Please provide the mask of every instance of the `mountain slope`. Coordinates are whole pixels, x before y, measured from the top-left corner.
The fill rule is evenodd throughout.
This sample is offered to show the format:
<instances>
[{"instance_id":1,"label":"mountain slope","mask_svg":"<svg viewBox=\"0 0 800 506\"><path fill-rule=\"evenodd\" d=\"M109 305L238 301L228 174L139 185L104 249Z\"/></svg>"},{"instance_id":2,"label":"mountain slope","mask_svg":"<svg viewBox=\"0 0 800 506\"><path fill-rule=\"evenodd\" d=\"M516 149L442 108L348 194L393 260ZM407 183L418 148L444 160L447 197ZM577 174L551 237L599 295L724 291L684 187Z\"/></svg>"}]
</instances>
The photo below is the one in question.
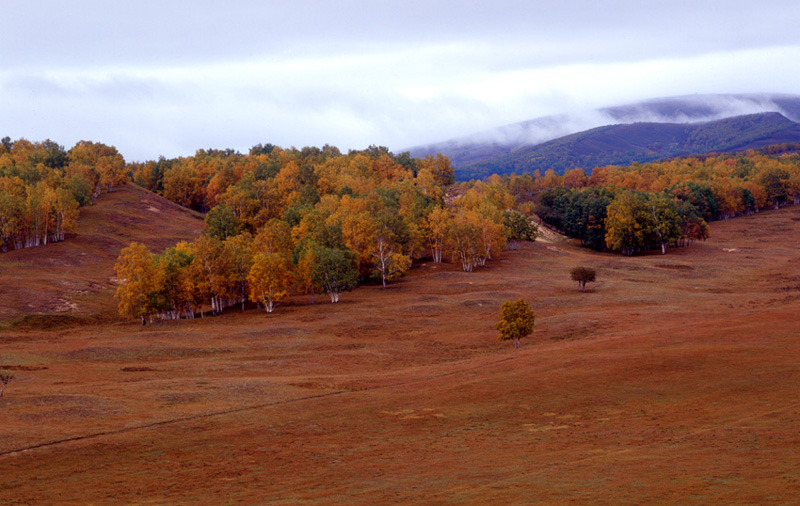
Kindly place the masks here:
<instances>
[{"instance_id":1,"label":"mountain slope","mask_svg":"<svg viewBox=\"0 0 800 506\"><path fill-rule=\"evenodd\" d=\"M26 314L44 313L86 317L113 313L116 307L113 297L116 286L113 280L115 263L120 251L132 241L142 242L155 251L160 251L182 240L194 240L203 228L203 221L199 214L181 207L130 182L118 188L115 192L101 196L95 205L82 208L76 234L63 242L13 251L0 255L0 321L9 321Z\"/></svg>"},{"instance_id":2,"label":"mountain slope","mask_svg":"<svg viewBox=\"0 0 800 506\"><path fill-rule=\"evenodd\" d=\"M794 121L800 121L800 96L769 94L752 94L748 95L696 95L655 99L642 102L578 113L549 116L517 123L442 142L409 148L411 155L418 156L440 152L448 156L457 168L509 154L516 150L606 125L626 123L694 123L714 121L737 116L768 112L778 112Z\"/></svg>"},{"instance_id":3,"label":"mountain slope","mask_svg":"<svg viewBox=\"0 0 800 506\"><path fill-rule=\"evenodd\" d=\"M639 123L603 126L536 145L518 148L505 155L461 165L455 170L459 179L482 178L492 174L522 173L552 169L559 173L574 168L590 169L597 166L612 165L626 165L636 161L641 163L686 155L719 152L740 151L783 142L800 142L800 125L777 113L762 113L697 124L661 123Z\"/></svg>"}]
</instances>

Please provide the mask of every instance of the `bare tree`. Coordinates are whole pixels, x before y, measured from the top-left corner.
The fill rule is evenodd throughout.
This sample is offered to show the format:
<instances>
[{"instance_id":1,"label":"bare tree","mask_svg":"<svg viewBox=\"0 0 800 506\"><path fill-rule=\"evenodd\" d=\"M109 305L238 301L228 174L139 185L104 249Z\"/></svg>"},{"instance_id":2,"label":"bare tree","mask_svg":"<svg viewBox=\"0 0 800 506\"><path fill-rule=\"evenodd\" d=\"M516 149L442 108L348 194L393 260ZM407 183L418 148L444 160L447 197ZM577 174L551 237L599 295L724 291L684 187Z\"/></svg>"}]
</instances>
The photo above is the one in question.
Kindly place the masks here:
<instances>
[{"instance_id":1,"label":"bare tree","mask_svg":"<svg viewBox=\"0 0 800 506\"><path fill-rule=\"evenodd\" d=\"M14 377L14 375L10 373L6 373L0 370L0 384L1 382L0 391L0 397L2 397L5 389L7 385Z\"/></svg>"}]
</instances>

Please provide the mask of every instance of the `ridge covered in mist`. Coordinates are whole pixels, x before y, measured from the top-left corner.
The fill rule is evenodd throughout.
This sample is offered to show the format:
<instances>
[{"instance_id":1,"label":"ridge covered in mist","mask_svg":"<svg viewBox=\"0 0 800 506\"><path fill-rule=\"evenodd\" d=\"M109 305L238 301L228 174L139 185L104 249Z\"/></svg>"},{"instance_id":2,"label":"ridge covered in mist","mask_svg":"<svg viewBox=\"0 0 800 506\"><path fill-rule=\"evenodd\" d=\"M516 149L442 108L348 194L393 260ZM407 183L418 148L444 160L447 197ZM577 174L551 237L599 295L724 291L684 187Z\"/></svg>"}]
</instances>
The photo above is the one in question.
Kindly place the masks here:
<instances>
[{"instance_id":1,"label":"ridge covered in mist","mask_svg":"<svg viewBox=\"0 0 800 506\"><path fill-rule=\"evenodd\" d=\"M540 144L522 147L500 156L463 165L455 170L459 179L479 179L494 174L526 173L538 170L542 173L551 169L560 174L568 170L578 168L590 171L594 168L610 165L626 165L656 161L682 156L712 153L737 152L779 144L795 144L800 142L800 125L777 113L762 113L729 118L698 124L674 123L641 123L609 125L570 135Z\"/></svg>"},{"instance_id":2,"label":"ridge covered in mist","mask_svg":"<svg viewBox=\"0 0 800 506\"><path fill-rule=\"evenodd\" d=\"M531 167L515 160L519 153L539 145L575 134L582 133L590 136L597 133L598 128L619 125L647 124L647 127L635 128L603 130L604 135L633 135L640 138L648 132L659 131L653 124L669 123L685 125L713 122L728 118L771 112L777 113L792 121L800 121L800 96L759 94L755 95L696 95L656 99L648 101L578 113L549 116L513 124L459 138L409 149L413 156L423 156L428 153L441 152L451 159L459 179L513 171L532 171L539 167ZM664 153L664 157L733 149L738 144L745 145L756 140L753 135L745 134L749 142L738 142L728 139L729 146L703 145L704 151L697 151L695 146L684 146L687 151L675 150ZM581 153L569 154L574 159L569 163L558 163L551 167L552 160L539 160L542 167L555 169L560 172L573 167L591 168L597 163L583 160ZM652 146L643 146L635 150L634 156L619 158L618 163L655 160L663 157L641 158L641 151L650 151ZM774 119L773 129L782 130L789 126ZM573 138L557 143L563 150ZM674 131L677 127L666 127L665 132ZM623 145L634 141L619 139ZM763 120L758 120L758 129L763 127ZM549 145L544 154L553 150ZM659 137L654 143L664 142ZM790 140L777 140L773 142L787 142ZM791 140L800 140L790 135Z\"/></svg>"}]
</instances>

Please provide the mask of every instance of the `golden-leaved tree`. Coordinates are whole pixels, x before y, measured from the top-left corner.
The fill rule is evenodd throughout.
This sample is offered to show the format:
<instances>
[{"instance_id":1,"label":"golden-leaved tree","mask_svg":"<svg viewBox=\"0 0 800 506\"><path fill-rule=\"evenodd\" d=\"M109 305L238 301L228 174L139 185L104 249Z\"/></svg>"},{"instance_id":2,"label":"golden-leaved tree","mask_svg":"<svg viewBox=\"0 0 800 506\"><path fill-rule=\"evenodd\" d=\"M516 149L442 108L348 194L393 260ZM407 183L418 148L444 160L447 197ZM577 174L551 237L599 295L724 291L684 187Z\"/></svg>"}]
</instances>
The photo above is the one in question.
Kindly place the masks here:
<instances>
[{"instance_id":1,"label":"golden-leaved tree","mask_svg":"<svg viewBox=\"0 0 800 506\"><path fill-rule=\"evenodd\" d=\"M118 303L118 307L120 315L136 318L140 318L143 326L146 322L146 318L152 311L152 296L156 289L156 266L151 252L144 244L133 242L122 250L115 267L116 277L119 283L115 296Z\"/></svg>"},{"instance_id":2,"label":"golden-leaved tree","mask_svg":"<svg viewBox=\"0 0 800 506\"><path fill-rule=\"evenodd\" d=\"M496 325L499 335L499 340L514 340L515 348L519 348L521 339L532 333L535 321L535 317L534 313L527 302L522 298L511 301L510 300L502 304L500 312L500 319Z\"/></svg>"},{"instance_id":3,"label":"golden-leaved tree","mask_svg":"<svg viewBox=\"0 0 800 506\"><path fill-rule=\"evenodd\" d=\"M288 259L279 253L258 253L254 256L252 267L248 275L249 293L250 300L262 304L268 313L272 313L277 303L287 296L289 287L293 281Z\"/></svg>"}]
</instances>

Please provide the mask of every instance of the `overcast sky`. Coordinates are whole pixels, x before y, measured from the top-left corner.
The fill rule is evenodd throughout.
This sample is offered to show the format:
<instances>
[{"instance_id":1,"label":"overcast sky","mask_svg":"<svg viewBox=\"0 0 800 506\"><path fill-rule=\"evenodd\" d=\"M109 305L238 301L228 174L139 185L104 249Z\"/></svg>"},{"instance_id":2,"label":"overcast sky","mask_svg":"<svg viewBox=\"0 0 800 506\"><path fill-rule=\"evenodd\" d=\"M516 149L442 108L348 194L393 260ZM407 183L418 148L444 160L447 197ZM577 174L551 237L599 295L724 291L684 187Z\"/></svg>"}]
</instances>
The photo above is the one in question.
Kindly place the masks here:
<instances>
[{"instance_id":1,"label":"overcast sky","mask_svg":"<svg viewBox=\"0 0 800 506\"><path fill-rule=\"evenodd\" d=\"M651 98L684 94L773 92L800 94L800 3L783 0L670 0L392 1L370 0L215 1L137 0L0 0L0 135L39 141L49 138L69 147L82 138L115 145L129 161L191 155L199 148L233 148L245 152L254 144L270 142L284 147L331 144L344 150L384 144L396 152L413 145L438 141L544 115L571 112Z\"/></svg>"}]
</instances>

